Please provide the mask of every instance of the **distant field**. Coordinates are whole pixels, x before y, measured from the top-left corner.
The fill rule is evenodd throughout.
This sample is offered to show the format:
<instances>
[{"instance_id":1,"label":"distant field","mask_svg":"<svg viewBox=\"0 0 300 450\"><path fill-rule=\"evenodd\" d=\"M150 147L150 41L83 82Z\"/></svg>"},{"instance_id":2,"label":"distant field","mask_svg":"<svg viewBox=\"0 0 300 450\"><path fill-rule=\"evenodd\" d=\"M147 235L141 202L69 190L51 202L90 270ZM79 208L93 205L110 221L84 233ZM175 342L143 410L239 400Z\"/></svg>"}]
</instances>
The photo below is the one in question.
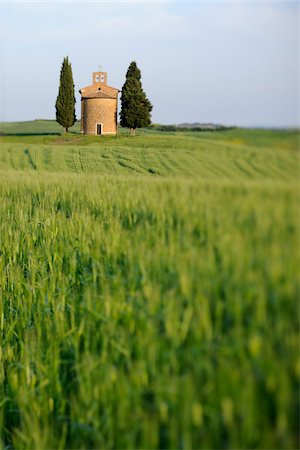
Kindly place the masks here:
<instances>
[{"instance_id":1,"label":"distant field","mask_svg":"<svg viewBox=\"0 0 300 450\"><path fill-rule=\"evenodd\" d=\"M14 134L21 135L34 133L36 135L58 134L62 133L63 129L56 121L52 120L32 120L34 121L16 122L0 122L0 134ZM70 132L80 133L80 122L76 122L74 126L70 128Z\"/></svg>"},{"instance_id":2,"label":"distant field","mask_svg":"<svg viewBox=\"0 0 300 450\"><path fill-rule=\"evenodd\" d=\"M17 132L14 123L10 129L15 131L14 135L0 137L0 170L34 170L39 171L134 175L169 176L193 176L205 179L249 179L297 180L299 172L298 168L299 156L297 150L299 134L294 132L234 130L218 132L160 133L144 130L140 131L141 135L134 138L122 134L116 137L106 137L71 135L50 136L30 134L21 137ZM37 129L41 129L43 123L38 125ZM33 134L35 129L31 128Z\"/></svg>"},{"instance_id":3,"label":"distant field","mask_svg":"<svg viewBox=\"0 0 300 450\"><path fill-rule=\"evenodd\" d=\"M0 137L0 439L3 448L31 449L62 448L117 448L288 449L298 448L298 426L300 361L298 340L299 254L299 170L298 133L255 130L234 130L218 132L164 133L142 130L138 136L99 137L46 135L45 124L11 124L10 135Z\"/></svg>"}]
</instances>

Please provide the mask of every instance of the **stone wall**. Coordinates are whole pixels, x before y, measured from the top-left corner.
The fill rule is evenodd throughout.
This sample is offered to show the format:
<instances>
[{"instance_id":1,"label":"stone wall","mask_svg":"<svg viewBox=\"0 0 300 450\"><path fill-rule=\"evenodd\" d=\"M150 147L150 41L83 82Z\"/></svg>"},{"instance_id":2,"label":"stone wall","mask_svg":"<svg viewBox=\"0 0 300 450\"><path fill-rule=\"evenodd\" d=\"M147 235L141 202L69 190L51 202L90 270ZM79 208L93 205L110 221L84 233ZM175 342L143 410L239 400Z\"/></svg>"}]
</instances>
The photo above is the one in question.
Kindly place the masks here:
<instances>
[{"instance_id":1,"label":"stone wall","mask_svg":"<svg viewBox=\"0 0 300 450\"><path fill-rule=\"evenodd\" d=\"M81 132L85 134L97 134L96 126L98 122L102 124L102 134L117 134L117 99L105 98L82 98L81 103Z\"/></svg>"}]
</instances>

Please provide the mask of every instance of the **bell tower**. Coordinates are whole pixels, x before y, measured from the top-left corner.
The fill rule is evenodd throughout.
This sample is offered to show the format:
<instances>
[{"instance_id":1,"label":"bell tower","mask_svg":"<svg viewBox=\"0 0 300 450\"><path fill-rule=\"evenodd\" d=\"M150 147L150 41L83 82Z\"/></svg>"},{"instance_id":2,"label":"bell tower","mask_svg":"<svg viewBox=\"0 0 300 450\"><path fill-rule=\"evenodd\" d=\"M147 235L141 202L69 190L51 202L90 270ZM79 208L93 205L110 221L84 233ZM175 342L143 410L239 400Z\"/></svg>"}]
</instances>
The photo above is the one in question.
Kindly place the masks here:
<instances>
[{"instance_id":1,"label":"bell tower","mask_svg":"<svg viewBox=\"0 0 300 450\"><path fill-rule=\"evenodd\" d=\"M97 84L102 85L107 85L107 73L105 72L100 71L96 72L93 72L93 85Z\"/></svg>"}]
</instances>

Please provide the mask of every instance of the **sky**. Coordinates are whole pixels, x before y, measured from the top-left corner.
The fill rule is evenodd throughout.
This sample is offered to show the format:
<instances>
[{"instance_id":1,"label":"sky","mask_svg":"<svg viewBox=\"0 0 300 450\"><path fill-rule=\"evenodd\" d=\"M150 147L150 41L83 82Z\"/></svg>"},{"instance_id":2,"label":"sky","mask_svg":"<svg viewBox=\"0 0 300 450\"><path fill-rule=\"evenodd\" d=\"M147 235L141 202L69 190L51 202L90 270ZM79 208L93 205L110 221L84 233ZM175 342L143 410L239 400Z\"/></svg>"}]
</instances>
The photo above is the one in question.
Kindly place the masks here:
<instances>
[{"instance_id":1,"label":"sky","mask_svg":"<svg viewBox=\"0 0 300 450\"><path fill-rule=\"evenodd\" d=\"M55 119L55 103L58 91L60 69L64 57L68 56L72 66L75 87L77 117L80 117L80 98L79 89L92 83L91 73L99 69L108 72L108 84L121 90L129 63L134 60L141 70L143 88L153 105L152 118L153 123L173 124L198 122L203 123L211 122L225 125L275 127L292 127L300 125L299 108L299 29L300 7L297 1L132 1L78 2L64 1L15 2L0 0L1 59L0 78L1 85L0 104L0 121L20 121L38 119Z\"/></svg>"}]
</instances>

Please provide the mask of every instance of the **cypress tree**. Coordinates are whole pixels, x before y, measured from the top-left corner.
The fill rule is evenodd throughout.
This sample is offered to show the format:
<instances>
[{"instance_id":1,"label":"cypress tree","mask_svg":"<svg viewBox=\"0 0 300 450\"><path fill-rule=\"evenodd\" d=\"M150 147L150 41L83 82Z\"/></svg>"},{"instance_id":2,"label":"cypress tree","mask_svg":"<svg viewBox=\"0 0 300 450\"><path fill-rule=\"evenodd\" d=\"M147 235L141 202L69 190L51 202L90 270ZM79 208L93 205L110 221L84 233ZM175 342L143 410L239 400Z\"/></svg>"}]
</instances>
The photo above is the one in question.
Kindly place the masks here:
<instances>
[{"instance_id":1,"label":"cypress tree","mask_svg":"<svg viewBox=\"0 0 300 450\"><path fill-rule=\"evenodd\" d=\"M126 80L122 88L121 103L120 123L122 127L130 128L131 135L135 135L135 129L147 126L151 123L151 114L152 106L145 93L142 88L141 77L141 73L135 61L132 61L128 69L126 75Z\"/></svg>"},{"instance_id":2,"label":"cypress tree","mask_svg":"<svg viewBox=\"0 0 300 450\"><path fill-rule=\"evenodd\" d=\"M75 109L75 98L73 76L72 72L71 63L69 63L68 57L65 57L62 64L60 75L60 80L59 91L55 105L56 109L56 120L59 124L63 126L67 133L69 128L74 124L76 120Z\"/></svg>"}]
</instances>

